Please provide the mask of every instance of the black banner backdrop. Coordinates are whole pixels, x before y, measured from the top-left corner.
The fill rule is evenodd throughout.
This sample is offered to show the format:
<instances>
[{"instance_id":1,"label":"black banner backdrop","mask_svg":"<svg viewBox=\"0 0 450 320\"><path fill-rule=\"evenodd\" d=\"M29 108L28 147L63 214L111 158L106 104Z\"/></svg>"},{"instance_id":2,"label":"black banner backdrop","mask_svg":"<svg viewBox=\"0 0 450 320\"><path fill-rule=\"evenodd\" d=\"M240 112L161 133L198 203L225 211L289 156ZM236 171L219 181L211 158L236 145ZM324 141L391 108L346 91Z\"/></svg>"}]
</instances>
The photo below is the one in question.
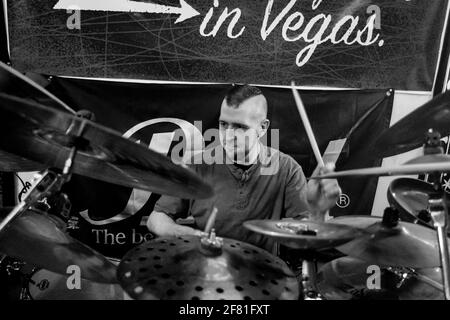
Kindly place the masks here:
<instances>
[{"instance_id":1,"label":"black banner backdrop","mask_svg":"<svg viewBox=\"0 0 450 320\"><path fill-rule=\"evenodd\" d=\"M55 77L47 88L76 109L87 109L94 112L99 123L123 133L146 121L154 122L138 131L131 137L148 144L158 135L170 133L179 128L173 119L183 120L192 124L201 120L201 132L217 127L221 102L230 85L159 85L73 79ZM131 189L109 184L83 177L75 176L65 188L71 198L75 214L69 224L73 235L108 256L120 257L134 245L152 238L145 225L145 221L159 195L144 193L132 193ZM322 153L331 141L348 137L347 142L337 164L338 169L379 166L382 161L370 155L371 143L379 133L388 128L392 110L393 94L391 90L366 90L362 91L302 91L301 93ZM290 89L261 87L269 102L269 117L271 121L271 128L279 130L279 149L294 157L302 166L306 175L310 175L316 164ZM343 179L339 182L350 201L345 208L336 207L330 215L366 214L370 216L378 178L363 179ZM170 144L169 152L178 142L174 137ZM131 205L130 198L139 200Z\"/></svg>"},{"instance_id":2,"label":"black banner backdrop","mask_svg":"<svg viewBox=\"0 0 450 320\"><path fill-rule=\"evenodd\" d=\"M141 0L136 4L147 5L143 11L155 12L162 9L165 13L116 12L115 7L127 0L54 0L50 1L10 0L8 6L12 61L15 67L23 71L33 71L50 74L112 78L123 78L213 82L243 82L274 85L289 84L294 79L297 84L349 88L379 88L392 87L398 89L431 91L434 79L447 4L446 0L423 1L419 0L348 0L336 1L264 0L258 1L236 0L153 0L164 7ZM69 3L83 9L99 9L104 11L70 11L53 8L56 4L65 9ZM130 11L139 11L135 2ZM181 3L185 14L179 15Z\"/></svg>"}]
</instances>

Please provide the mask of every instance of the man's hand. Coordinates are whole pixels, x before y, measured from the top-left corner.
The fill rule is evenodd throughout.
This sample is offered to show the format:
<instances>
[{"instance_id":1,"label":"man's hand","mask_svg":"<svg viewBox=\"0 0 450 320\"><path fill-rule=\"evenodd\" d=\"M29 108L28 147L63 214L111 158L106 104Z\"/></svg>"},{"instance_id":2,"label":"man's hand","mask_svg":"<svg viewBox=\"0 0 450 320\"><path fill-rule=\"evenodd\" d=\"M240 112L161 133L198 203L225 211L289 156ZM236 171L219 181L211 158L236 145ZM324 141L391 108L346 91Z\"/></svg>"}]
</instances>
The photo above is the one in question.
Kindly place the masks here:
<instances>
[{"instance_id":1,"label":"man's hand","mask_svg":"<svg viewBox=\"0 0 450 320\"><path fill-rule=\"evenodd\" d=\"M313 214L315 215L320 214L325 214L328 210L334 206L341 192L337 179L327 179L321 180L311 179L307 185L307 199ZM319 174L323 174L330 173L334 171L334 164L328 164L324 167L320 167L318 170Z\"/></svg>"},{"instance_id":2,"label":"man's hand","mask_svg":"<svg viewBox=\"0 0 450 320\"><path fill-rule=\"evenodd\" d=\"M147 221L147 226L150 232L151 232L158 236L169 236L173 237L182 236L196 236L200 237L205 236L204 232L190 227L176 224L175 221L166 214L162 212L153 211L150 215Z\"/></svg>"}]
</instances>

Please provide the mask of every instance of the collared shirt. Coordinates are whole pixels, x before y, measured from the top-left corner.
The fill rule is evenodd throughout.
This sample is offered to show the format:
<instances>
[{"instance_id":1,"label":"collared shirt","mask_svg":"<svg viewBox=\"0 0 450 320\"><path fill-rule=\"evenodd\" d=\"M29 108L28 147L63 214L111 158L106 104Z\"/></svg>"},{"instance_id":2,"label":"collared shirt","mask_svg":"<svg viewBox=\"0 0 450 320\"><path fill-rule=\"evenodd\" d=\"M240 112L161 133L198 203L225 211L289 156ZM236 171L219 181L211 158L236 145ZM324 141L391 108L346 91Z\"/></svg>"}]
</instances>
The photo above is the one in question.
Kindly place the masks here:
<instances>
[{"instance_id":1,"label":"collared shirt","mask_svg":"<svg viewBox=\"0 0 450 320\"><path fill-rule=\"evenodd\" d=\"M154 211L163 212L173 219L184 218L190 215L195 219L196 228L203 230L214 207L218 208L218 212L214 227L217 235L221 237L229 238L253 244L259 247L273 252L275 243L272 239L250 231L243 226L243 221L264 219L279 220L283 218L292 218L303 217L307 215L308 207L306 197L306 179L300 165L291 157L277 150L263 146L262 152L263 156L258 158L258 162L245 171L232 164L204 163L191 165L192 169L206 182L213 186L216 195L208 199L188 200L163 195L155 205Z\"/></svg>"}]
</instances>

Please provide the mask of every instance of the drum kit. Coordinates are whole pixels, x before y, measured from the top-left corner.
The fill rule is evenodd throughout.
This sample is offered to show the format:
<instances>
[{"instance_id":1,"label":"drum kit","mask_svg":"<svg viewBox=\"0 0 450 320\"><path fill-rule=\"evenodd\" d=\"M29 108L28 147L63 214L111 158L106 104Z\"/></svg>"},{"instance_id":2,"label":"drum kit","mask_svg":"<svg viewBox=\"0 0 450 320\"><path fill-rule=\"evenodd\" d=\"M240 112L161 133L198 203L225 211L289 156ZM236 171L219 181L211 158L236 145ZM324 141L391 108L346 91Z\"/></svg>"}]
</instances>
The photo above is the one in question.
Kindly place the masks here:
<instances>
[{"instance_id":1,"label":"drum kit","mask_svg":"<svg viewBox=\"0 0 450 320\"><path fill-rule=\"evenodd\" d=\"M60 195L66 201L70 201L61 192L61 187L70 180L73 173L124 186L182 198L201 199L213 196L213 189L186 166L176 164L138 142L126 139L117 132L79 116L65 104L34 82L8 66L0 64L0 171L39 171L31 189L18 205L8 210L0 225L0 272L20 279L18 299L200 299L317 300L382 299L388 297L399 299L449 299L449 272L447 238L447 200L442 185L442 173L450 171L450 158L442 153L439 134L433 130L426 134L425 155L398 167L360 169L315 176L310 179L415 174L428 174L432 183L402 177L391 184L388 191L389 206L382 217L360 216L339 217L326 221L291 220L254 220L244 222L244 228L272 238L282 245L305 253L300 282L285 261L251 244L216 236L214 227L217 211L213 210L202 236L159 237L136 246L119 261L113 261L66 234L63 222L49 214L43 205L48 197ZM444 135L450 135L450 95L443 94L425 105L387 131L378 141L383 146L380 157L411 150L424 142L421 135L408 135L420 128L436 128ZM345 256L319 265L315 254L334 248ZM70 287L68 269L77 267L81 278L81 291Z\"/></svg>"}]
</instances>

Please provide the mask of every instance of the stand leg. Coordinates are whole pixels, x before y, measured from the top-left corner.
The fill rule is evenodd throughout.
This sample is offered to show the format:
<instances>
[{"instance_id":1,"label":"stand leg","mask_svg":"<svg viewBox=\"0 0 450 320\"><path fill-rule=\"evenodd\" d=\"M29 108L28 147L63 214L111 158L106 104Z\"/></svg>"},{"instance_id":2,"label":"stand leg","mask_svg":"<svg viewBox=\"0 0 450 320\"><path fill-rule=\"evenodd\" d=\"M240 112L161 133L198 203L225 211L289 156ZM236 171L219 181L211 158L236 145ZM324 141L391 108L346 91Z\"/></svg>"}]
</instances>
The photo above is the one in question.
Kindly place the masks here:
<instances>
[{"instance_id":1,"label":"stand leg","mask_svg":"<svg viewBox=\"0 0 450 320\"><path fill-rule=\"evenodd\" d=\"M448 246L447 231L445 227L437 227L438 234L438 238L442 268L442 271L444 287L445 299L450 301L450 269L449 260L450 262L449 255Z\"/></svg>"},{"instance_id":2,"label":"stand leg","mask_svg":"<svg viewBox=\"0 0 450 320\"><path fill-rule=\"evenodd\" d=\"M305 300L320 300L320 296L317 290L316 285L316 276L317 270L315 262L307 260L303 260L302 267L302 277L303 295Z\"/></svg>"},{"instance_id":3,"label":"stand leg","mask_svg":"<svg viewBox=\"0 0 450 320\"><path fill-rule=\"evenodd\" d=\"M442 272L442 277L444 289L445 297L446 300L450 300L450 261L448 247L447 229L448 223L448 214L444 200L446 195L439 195L439 191L436 194L430 195L429 202L429 207L430 213L433 219L434 225L437 229L439 252L441 262Z\"/></svg>"}]
</instances>

